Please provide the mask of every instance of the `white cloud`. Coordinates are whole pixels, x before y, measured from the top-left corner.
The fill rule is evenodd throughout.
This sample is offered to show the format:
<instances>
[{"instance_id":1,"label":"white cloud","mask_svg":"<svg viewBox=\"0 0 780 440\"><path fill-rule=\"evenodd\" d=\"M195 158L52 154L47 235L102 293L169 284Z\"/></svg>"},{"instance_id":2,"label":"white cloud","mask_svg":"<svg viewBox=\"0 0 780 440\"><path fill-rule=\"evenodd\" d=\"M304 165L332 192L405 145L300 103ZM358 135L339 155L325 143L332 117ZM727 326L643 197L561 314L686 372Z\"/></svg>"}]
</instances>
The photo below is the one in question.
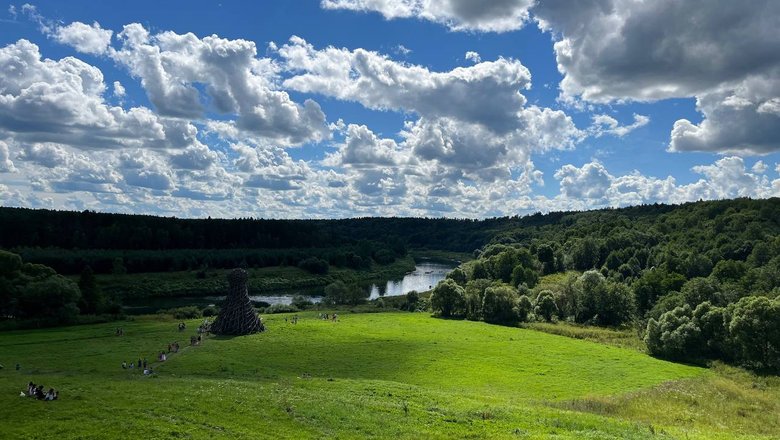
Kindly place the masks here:
<instances>
[{"instance_id":1,"label":"white cloud","mask_svg":"<svg viewBox=\"0 0 780 440\"><path fill-rule=\"evenodd\" d=\"M196 83L204 85L213 111L238 116L235 122L239 129L281 144L290 145L326 139L329 135L325 122L325 116L318 104L312 100L305 100L303 104L294 103L287 93L276 89L279 68L268 58L258 58L255 43L247 40L227 40L214 35L200 38L191 33L181 34L166 31L152 36L141 24L126 25L118 35L122 45L120 49L111 51L112 58L128 67L133 75L139 78L150 100L162 115L189 118L202 118L205 111L204 97L195 86Z\"/></svg>"},{"instance_id":2,"label":"white cloud","mask_svg":"<svg viewBox=\"0 0 780 440\"><path fill-rule=\"evenodd\" d=\"M705 117L699 125L683 119L676 122L671 133L670 151L702 151L764 153L780 150L780 113L775 111L780 89L780 40L774 36L780 25L780 1L758 0L746 5L729 1L692 0L683 2L664 0L645 2L630 0L600 0L577 2L546 0L533 7L534 16L542 29L551 31L556 41L554 46L559 71L565 76L560 85L563 100L582 100L598 103L632 100L651 101L669 98L697 97L697 108Z\"/></svg>"},{"instance_id":3,"label":"white cloud","mask_svg":"<svg viewBox=\"0 0 780 440\"><path fill-rule=\"evenodd\" d=\"M0 77L0 134L12 135L20 144L50 142L70 145L84 149L101 149L127 147L139 147L168 148L173 147L171 138L178 130L179 122L161 119L147 108L137 107L126 110L120 107L107 105L103 97L106 88L101 70L77 59L69 57L58 60L42 59L38 47L26 40L21 40L0 49L0 71L6 73Z\"/></svg>"},{"instance_id":4,"label":"white cloud","mask_svg":"<svg viewBox=\"0 0 780 440\"><path fill-rule=\"evenodd\" d=\"M412 50L408 48L401 44L398 44L394 49L395 53L396 53L403 56L407 56L413 52Z\"/></svg>"},{"instance_id":5,"label":"white cloud","mask_svg":"<svg viewBox=\"0 0 780 440\"><path fill-rule=\"evenodd\" d=\"M407 18L416 18L442 24L454 31L498 32L505 32L520 29L528 19L528 10L534 4L534 0L492 0L488 2L484 2L469 0L321 0L321 6L326 9L341 9L362 12L377 12L383 15L386 19Z\"/></svg>"},{"instance_id":6,"label":"white cloud","mask_svg":"<svg viewBox=\"0 0 780 440\"><path fill-rule=\"evenodd\" d=\"M753 172L759 174L763 174L767 171L768 167L763 161L760 160L755 163L751 169Z\"/></svg>"},{"instance_id":7,"label":"white cloud","mask_svg":"<svg viewBox=\"0 0 780 440\"><path fill-rule=\"evenodd\" d=\"M114 81L113 84L113 95L118 98L124 98L126 95L126 91L123 85L118 81Z\"/></svg>"},{"instance_id":8,"label":"white cloud","mask_svg":"<svg viewBox=\"0 0 780 440\"><path fill-rule=\"evenodd\" d=\"M735 156L721 158L711 165L699 165L692 168L695 173L700 174L704 177L693 183L682 185L677 184L676 179L670 176L663 179L645 176L636 171L628 175L614 176L599 162L589 162L578 168L573 165L564 165L554 175L560 182L561 191L560 195L549 201L549 206L558 209L590 209L606 206L625 206L646 203L680 203L706 199L723 199L741 197L765 198L780 195L780 179L771 182L764 176L747 171L742 158Z\"/></svg>"},{"instance_id":9,"label":"white cloud","mask_svg":"<svg viewBox=\"0 0 780 440\"><path fill-rule=\"evenodd\" d=\"M345 141L338 152L325 159L326 165L361 167L393 166L409 160L408 155L404 154L393 139L380 139L369 129L364 125L349 124L346 129L346 136Z\"/></svg>"},{"instance_id":10,"label":"white cloud","mask_svg":"<svg viewBox=\"0 0 780 440\"><path fill-rule=\"evenodd\" d=\"M474 51L467 51L465 54L465 59L471 61L475 63L479 63L482 61L481 58L480 54Z\"/></svg>"},{"instance_id":11,"label":"white cloud","mask_svg":"<svg viewBox=\"0 0 780 440\"><path fill-rule=\"evenodd\" d=\"M631 125L620 125L616 119L606 114L592 115L592 125L588 130L590 134L598 138L605 134L610 134L615 136L622 137L636 129L646 125L650 122L650 118L648 116L636 114L633 115L634 121Z\"/></svg>"},{"instance_id":12,"label":"white cloud","mask_svg":"<svg viewBox=\"0 0 780 440\"><path fill-rule=\"evenodd\" d=\"M422 66L408 65L394 61L383 55L362 49L349 50L330 47L318 50L301 38L292 36L289 43L279 48L279 54L285 59L285 67L296 73L283 82L284 86L300 92L317 93L343 100L358 102L370 109L414 112L425 117L437 117L444 116L470 122L478 122L496 131L506 131L522 125L517 113L526 103L526 99L518 90L530 87L531 74L519 61L504 58L467 67L460 67L447 72L433 72Z\"/></svg>"},{"instance_id":13,"label":"white cloud","mask_svg":"<svg viewBox=\"0 0 780 440\"><path fill-rule=\"evenodd\" d=\"M119 156L118 168L122 174L125 182L129 185L157 190L170 190L174 188L174 176L172 171L165 163L163 158L148 151L140 150L123 152Z\"/></svg>"},{"instance_id":14,"label":"white cloud","mask_svg":"<svg viewBox=\"0 0 780 440\"><path fill-rule=\"evenodd\" d=\"M57 26L54 30L53 37L57 42L74 47L79 52L96 55L100 55L106 53L111 42L113 31L101 28L100 23L94 22L91 26L80 22L74 22L66 26Z\"/></svg>"},{"instance_id":15,"label":"white cloud","mask_svg":"<svg viewBox=\"0 0 780 440\"><path fill-rule=\"evenodd\" d=\"M614 178L609 174L604 166L598 162L585 163L582 168L578 168L572 165L565 165L558 170L554 175L556 179L560 180L561 194L564 197L578 199L600 199L604 197L611 183Z\"/></svg>"},{"instance_id":16,"label":"white cloud","mask_svg":"<svg viewBox=\"0 0 780 440\"><path fill-rule=\"evenodd\" d=\"M0 172L15 172L16 170L13 163L10 159L10 155L9 151L8 146L4 141L0 141Z\"/></svg>"}]
</instances>

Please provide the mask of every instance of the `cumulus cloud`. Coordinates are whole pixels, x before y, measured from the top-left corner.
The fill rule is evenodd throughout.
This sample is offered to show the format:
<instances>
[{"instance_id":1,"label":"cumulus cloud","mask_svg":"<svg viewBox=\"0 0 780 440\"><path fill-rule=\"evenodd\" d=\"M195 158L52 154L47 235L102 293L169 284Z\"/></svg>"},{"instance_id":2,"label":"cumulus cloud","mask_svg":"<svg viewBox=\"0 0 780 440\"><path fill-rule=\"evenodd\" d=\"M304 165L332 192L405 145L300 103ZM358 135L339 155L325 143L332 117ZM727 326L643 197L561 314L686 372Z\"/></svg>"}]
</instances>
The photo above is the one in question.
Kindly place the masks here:
<instances>
[{"instance_id":1,"label":"cumulus cloud","mask_svg":"<svg viewBox=\"0 0 780 440\"><path fill-rule=\"evenodd\" d=\"M4 141L0 141L0 172L15 172L16 170L13 163L10 159L10 155L9 151L8 146Z\"/></svg>"},{"instance_id":2,"label":"cumulus cloud","mask_svg":"<svg viewBox=\"0 0 780 440\"><path fill-rule=\"evenodd\" d=\"M71 46L80 52L89 54L98 55L105 54L111 42L113 31L101 28L100 23L94 22L91 26L80 22L74 22L66 26L57 26L53 32L53 37L57 42Z\"/></svg>"},{"instance_id":3,"label":"cumulus cloud","mask_svg":"<svg viewBox=\"0 0 780 440\"><path fill-rule=\"evenodd\" d=\"M321 94L343 100L358 102L368 108L382 110L390 110L414 112L426 117L445 116L465 121L478 122L496 131L506 131L517 127L520 123L517 113L526 103L526 99L518 90L530 87L531 75L527 68L518 61L504 58L467 67L460 67L447 72L432 72L424 67L400 63L378 53L361 49L350 50L331 47L319 50L299 37L292 37L288 43L280 48L279 53L285 61L285 67L296 74L283 81L285 87L301 92Z\"/></svg>"},{"instance_id":4,"label":"cumulus cloud","mask_svg":"<svg viewBox=\"0 0 780 440\"><path fill-rule=\"evenodd\" d=\"M767 171L768 167L763 161L760 160L755 163L751 169L754 173L760 174L764 174Z\"/></svg>"},{"instance_id":5,"label":"cumulus cloud","mask_svg":"<svg viewBox=\"0 0 780 440\"><path fill-rule=\"evenodd\" d=\"M382 139L377 136L365 125L349 124L346 128L345 142L336 154L331 155L323 162L327 165L336 166L369 167L399 165L409 159L393 139Z\"/></svg>"},{"instance_id":6,"label":"cumulus cloud","mask_svg":"<svg viewBox=\"0 0 780 440\"><path fill-rule=\"evenodd\" d=\"M162 119L145 107L136 107L126 110L120 107L107 105L103 97L106 88L102 72L97 68L77 59L69 57L58 60L42 59L38 46L24 39L0 48L0 71L4 72L0 79L0 134L12 135L20 144L50 142L70 145L84 149L101 149L125 147L136 147L171 148L172 137L179 131L180 122Z\"/></svg>"},{"instance_id":7,"label":"cumulus cloud","mask_svg":"<svg viewBox=\"0 0 780 440\"><path fill-rule=\"evenodd\" d=\"M200 38L191 33L181 34L166 31L152 36L141 24L126 25L118 35L122 45L120 49L111 51L112 58L128 67L131 73L139 78L150 100L162 115L189 118L202 118L206 109L204 100L207 96L214 111L226 114L237 114L236 125L240 129L276 142L289 145L322 140L329 136L324 115L319 105L314 100L306 100L301 104L295 103L285 91L276 90L277 68L269 58L258 58L255 43L247 40L227 40L214 35ZM195 87L195 83L205 85L206 97Z\"/></svg>"},{"instance_id":8,"label":"cumulus cloud","mask_svg":"<svg viewBox=\"0 0 780 440\"><path fill-rule=\"evenodd\" d=\"M125 182L129 185L157 190L169 190L174 188L174 177L172 172L165 162L163 158L147 151L141 150L135 151L127 151L120 154L118 164L118 168L122 174Z\"/></svg>"},{"instance_id":9,"label":"cumulus cloud","mask_svg":"<svg viewBox=\"0 0 780 440\"><path fill-rule=\"evenodd\" d=\"M780 116L775 110L780 89L780 40L774 36L780 25L780 3L770 0L751 1L749 8L735 2L700 0L680 2L668 0L645 2L630 0L599 0L576 2L550 0L539 3L532 11L540 27L551 32L556 41L554 47L559 70L564 76L560 86L565 100L582 99L591 102L653 101L667 98L696 97L698 109L705 117L699 125L680 119L671 130L670 151L702 151L764 153L780 149L778 131Z\"/></svg>"},{"instance_id":10,"label":"cumulus cloud","mask_svg":"<svg viewBox=\"0 0 780 440\"><path fill-rule=\"evenodd\" d=\"M487 2L481 2L469 0L321 0L321 6L326 9L338 9L362 12L377 12L383 15L386 19L407 18L416 18L442 24L454 31L496 32L505 32L520 29L528 19L528 10L534 4L534 0L494 0Z\"/></svg>"},{"instance_id":11,"label":"cumulus cloud","mask_svg":"<svg viewBox=\"0 0 780 440\"><path fill-rule=\"evenodd\" d=\"M475 63L479 63L482 61L481 58L480 54L474 51L467 51L465 54L465 59L471 61Z\"/></svg>"},{"instance_id":12,"label":"cumulus cloud","mask_svg":"<svg viewBox=\"0 0 780 440\"><path fill-rule=\"evenodd\" d=\"M624 206L645 203L680 203L706 199L722 199L740 197L751 197L760 198L780 195L780 179L773 181L755 171L751 172L746 167L743 159L734 155L720 159L713 164L693 166L692 171L704 177L692 183L680 185L672 175L663 179L641 175L638 171L622 176L614 176L608 172L605 166L596 161L585 164L579 168L573 165L564 165L554 175L560 182L560 195L549 201L550 206L567 209L590 209L603 206Z\"/></svg>"},{"instance_id":13,"label":"cumulus cloud","mask_svg":"<svg viewBox=\"0 0 780 440\"><path fill-rule=\"evenodd\" d=\"M745 80L736 90L729 89L703 93L697 97L697 108L704 116L704 120L697 125L686 119L676 120L671 133L670 151L705 151L756 154L765 154L780 150L780 113L759 110L768 102L764 97L780 93L780 66L773 75L778 75L772 78L753 78Z\"/></svg>"},{"instance_id":14,"label":"cumulus cloud","mask_svg":"<svg viewBox=\"0 0 780 440\"><path fill-rule=\"evenodd\" d=\"M122 84L118 81L114 81L113 84L113 95L118 98L124 98L126 94L126 90Z\"/></svg>"},{"instance_id":15,"label":"cumulus cloud","mask_svg":"<svg viewBox=\"0 0 780 440\"><path fill-rule=\"evenodd\" d=\"M633 115L634 121L632 124L626 125L622 125L614 118L605 114L592 115L592 125L588 130L590 134L598 138L606 134L610 134L618 137L622 137L638 128L646 125L650 122L650 118L648 116L636 114Z\"/></svg>"}]
</instances>

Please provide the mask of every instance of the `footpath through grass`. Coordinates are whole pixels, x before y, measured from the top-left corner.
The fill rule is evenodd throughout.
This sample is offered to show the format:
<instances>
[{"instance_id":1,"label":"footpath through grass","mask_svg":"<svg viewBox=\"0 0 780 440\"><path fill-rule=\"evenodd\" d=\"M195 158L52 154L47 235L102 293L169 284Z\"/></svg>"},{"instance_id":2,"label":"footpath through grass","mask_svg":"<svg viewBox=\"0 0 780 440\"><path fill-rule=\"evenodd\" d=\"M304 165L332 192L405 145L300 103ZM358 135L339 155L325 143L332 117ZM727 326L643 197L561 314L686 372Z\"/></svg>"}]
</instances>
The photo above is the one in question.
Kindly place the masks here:
<instances>
[{"instance_id":1,"label":"footpath through grass","mask_svg":"<svg viewBox=\"0 0 780 440\"><path fill-rule=\"evenodd\" d=\"M241 338L208 337L201 346L188 347L155 367L155 375L146 378L137 370L123 370L119 364L142 357L150 359L176 339L185 347L192 332L178 333L175 321L154 317L140 318L132 322L0 333L0 414L0 438L244 438L685 438L769 438L778 433L778 414L758 414L777 407L778 383L766 380L762 389L744 390L753 378L731 377L698 368L656 360L637 351L528 330L461 321L448 321L411 313L343 314L337 323L317 319L317 312L306 312L296 326L283 320L290 315L266 316L268 332ZM753 427L716 415L677 419L667 413L714 395L703 393L682 402L674 394L686 390L730 390L733 401L741 405L744 399L761 399L742 419L762 422ZM61 390L61 401L40 402L18 396L29 380ZM719 408L707 406L714 411L733 411L733 402ZM124 326L125 336L114 337L115 326ZM731 381L718 389L716 381ZM12 367L19 361L20 372Z\"/></svg>"}]
</instances>

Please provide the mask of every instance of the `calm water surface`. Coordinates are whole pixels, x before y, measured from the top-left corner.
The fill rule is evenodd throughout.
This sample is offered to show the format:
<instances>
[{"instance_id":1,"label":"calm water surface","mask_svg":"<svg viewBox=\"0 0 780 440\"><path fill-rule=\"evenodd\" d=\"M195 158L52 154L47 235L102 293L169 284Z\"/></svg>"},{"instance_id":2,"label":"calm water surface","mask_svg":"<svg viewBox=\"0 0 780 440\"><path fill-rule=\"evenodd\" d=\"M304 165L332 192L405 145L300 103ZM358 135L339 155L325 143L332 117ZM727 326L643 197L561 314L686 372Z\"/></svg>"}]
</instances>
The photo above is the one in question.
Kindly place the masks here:
<instances>
[{"instance_id":1,"label":"calm water surface","mask_svg":"<svg viewBox=\"0 0 780 440\"><path fill-rule=\"evenodd\" d=\"M400 280L389 280L383 285L373 284L370 288L370 299L374 299L385 296L393 296L404 295L412 291L422 292L427 291L435 287L438 282L445 278L448 273L454 269L453 265L434 263L418 263L414 271L407 274Z\"/></svg>"}]
</instances>

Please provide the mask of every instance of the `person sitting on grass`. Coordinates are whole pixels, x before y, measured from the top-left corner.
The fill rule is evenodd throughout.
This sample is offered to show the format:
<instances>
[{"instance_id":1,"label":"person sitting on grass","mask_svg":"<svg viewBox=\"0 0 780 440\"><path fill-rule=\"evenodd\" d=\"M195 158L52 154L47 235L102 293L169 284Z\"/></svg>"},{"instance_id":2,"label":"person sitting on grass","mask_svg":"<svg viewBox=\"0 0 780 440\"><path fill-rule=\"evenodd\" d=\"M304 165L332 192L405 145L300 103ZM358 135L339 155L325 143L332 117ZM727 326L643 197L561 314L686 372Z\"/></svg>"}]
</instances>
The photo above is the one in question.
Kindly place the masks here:
<instances>
[{"instance_id":1,"label":"person sitting on grass","mask_svg":"<svg viewBox=\"0 0 780 440\"><path fill-rule=\"evenodd\" d=\"M35 398L39 400L44 400L45 398L45 394L43 390L43 385L40 385L36 388L35 393Z\"/></svg>"},{"instance_id":2,"label":"person sitting on grass","mask_svg":"<svg viewBox=\"0 0 780 440\"><path fill-rule=\"evenodd\" d=\"M45 396L45 400L48 401L56 400L57 396L56 391L52 388L50 388L48 392L47 392Z\"/></svg>"},{"instance_id":3,"label":"person sitting on grass","mask_svg":"<svg viewBox=\"0 0 780 440\"><path fill-rule=\"evenodd\" d=\"M36 386L31 380L28 384L27 391L27 396L29 397L33 397L35 393Z\"/></svg>"},{"instance_id":4,"label":"person sitting on grass","mask_svg":"<svg viewBox=\"0 0 780 440\"><path fill-rule=\"evenodd\" d=\"M127 365L128 366L126 361L123 361L121 365L122 367L122 369L127 369Z\"/></svg>"}]
</instances>

